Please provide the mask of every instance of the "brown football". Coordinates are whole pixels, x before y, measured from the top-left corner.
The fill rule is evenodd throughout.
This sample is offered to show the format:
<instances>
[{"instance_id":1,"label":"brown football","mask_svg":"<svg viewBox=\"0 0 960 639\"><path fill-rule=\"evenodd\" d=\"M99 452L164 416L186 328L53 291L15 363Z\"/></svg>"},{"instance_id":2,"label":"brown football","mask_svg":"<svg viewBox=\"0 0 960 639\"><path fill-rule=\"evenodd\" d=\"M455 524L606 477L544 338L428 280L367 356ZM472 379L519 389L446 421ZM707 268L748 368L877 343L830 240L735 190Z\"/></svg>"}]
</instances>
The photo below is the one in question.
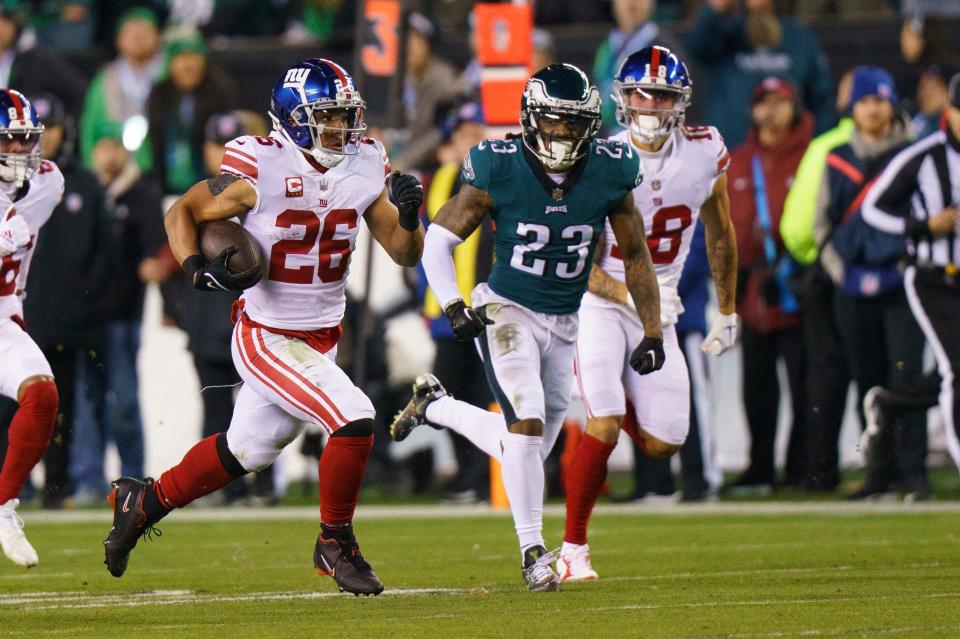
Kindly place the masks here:
<instances>
[{"instance_id":1,"label":"brown football","mask_svg":"<svg viewBox=\"0 0 960 639\"><path fill-rule=\"evenodd\" d=\"M227 266L232 273L244 272L256 265L262 275L265 271L265 261L259 246L251 234L239 224L228 220L215 220L201 225L199 239L200 246L205 260L209 261L215 259L226 247L235 246L238 251L228 259Z\"/></svg>"}]
</instances>

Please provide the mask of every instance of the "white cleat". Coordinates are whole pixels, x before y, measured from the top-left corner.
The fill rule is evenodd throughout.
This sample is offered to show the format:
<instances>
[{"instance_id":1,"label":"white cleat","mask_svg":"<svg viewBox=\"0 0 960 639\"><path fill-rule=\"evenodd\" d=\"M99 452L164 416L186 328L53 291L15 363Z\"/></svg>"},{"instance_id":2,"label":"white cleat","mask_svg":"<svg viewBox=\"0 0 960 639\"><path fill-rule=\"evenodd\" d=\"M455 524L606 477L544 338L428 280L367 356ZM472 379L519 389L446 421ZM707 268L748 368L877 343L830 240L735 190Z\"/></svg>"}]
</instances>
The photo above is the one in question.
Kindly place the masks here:
<instances>
[{"instance_id":1,"label":"white cleat","mask_svg":"<svg viewBox=\"0 0 960 639\"><path fill-rule=\"evenodd\" d=\"M37 553L25 536L23 529L24 525L22 520L15 510L19 504L19 499L11 499L0 506L0 543L6 556L15 563L28 568L38 564L38 557Z\"/></svg>"},{"instance_id":2,"label":"white cleat","mask_svg":"<svg viewBox=\"0 0 960 639\"><path fill-rule=\"evenodd\" d=\"M599 578L598 573L591 567L589 544L580 545L563 542L556 565L560 579L565 582L595 580Z\"/></svg>"}]
</instances>

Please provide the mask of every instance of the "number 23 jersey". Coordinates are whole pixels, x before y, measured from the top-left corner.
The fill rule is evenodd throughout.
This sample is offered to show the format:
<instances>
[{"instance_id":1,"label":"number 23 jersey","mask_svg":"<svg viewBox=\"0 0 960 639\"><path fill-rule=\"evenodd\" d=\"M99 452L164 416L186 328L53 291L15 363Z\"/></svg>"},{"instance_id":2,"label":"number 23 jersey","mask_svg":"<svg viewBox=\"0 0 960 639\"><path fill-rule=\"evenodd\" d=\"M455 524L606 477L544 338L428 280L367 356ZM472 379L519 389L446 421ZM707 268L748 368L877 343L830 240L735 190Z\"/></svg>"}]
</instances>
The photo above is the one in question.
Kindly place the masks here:
<instances>
[{"instance_id":1,"label":"number 23 jersey","mask_svg":"<svg viewBox=\"0 0 960 639\"><path fill-rule=\"evenodd\" d=\"M677 287L691 243L701 206L710 196L716 181L729 165L729 154L722 138L715 127L699 127L677 127L672 133L659 157L641 152L634 147L634 152L639 153L644 167L644 181L633 190L635 203L643 215L648 247L660 286ZM597 265L619 281L624 282L624 266L617 243L609 224L606 224L604 246ZM632 146L628 130L610 138ZM610 304L591 294L584 302L590 304Z\"/></svg>"},{"instance_id":2,"label":"number 23 jersey","mask_svg":"<svg viewBox=\"0 0 960 639\"><path fill-rule=\"evenodd\" d=\"M637 154L628 146L616 141L592 140L585 159L571 170L580 173L572 186L561 194L554 182L546 185L534 170L536 160L526 158L521 140L487 140L472 148L464 161L462 176L463 182L486 192L492 200L490 215L495 224L495 262L487 284L493 292L535 312L554 315L571 314L577 311L587 286L594 250L606 218L642 179Z\"/></svg>"},{"instance_id":3,"label":"number 23 jersey","mask_svg":"<svg viewBox=\"0 0 960 639\"><path fill-rule=\"evenodd\" d=\"M241 136L227 143L220 170L246 180L256 188L257 202L246 216L243 225L255 238L265 258L267 271L261 281L243 293L244 310L252 320L267 327L295 330L313 330L339 325L345 309L345 289L351 254L354 249L362 215L384 190L384 179L391 169L383 146L376 140L364 138L356 155L346 156L340 164L328 169L309 159L294 145L272 134L268 137Z\"/></svg>"}]
</instances>

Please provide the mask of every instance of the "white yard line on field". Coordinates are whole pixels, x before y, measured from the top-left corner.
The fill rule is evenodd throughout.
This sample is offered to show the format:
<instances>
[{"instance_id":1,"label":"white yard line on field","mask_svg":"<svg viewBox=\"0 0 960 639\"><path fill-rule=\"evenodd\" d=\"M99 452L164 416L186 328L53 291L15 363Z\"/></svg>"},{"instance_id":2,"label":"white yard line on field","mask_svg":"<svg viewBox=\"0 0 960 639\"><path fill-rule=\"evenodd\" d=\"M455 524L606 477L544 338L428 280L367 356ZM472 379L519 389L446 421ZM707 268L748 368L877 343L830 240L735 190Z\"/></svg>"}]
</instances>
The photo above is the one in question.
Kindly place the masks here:
<instances>
[{"instance_id":1,"label":"white yard line on field","mask_svg":"<svg viewBox=\"0 0 960 639\"><path fill-rule=\"evenodd\" d=\"M928 627L916 626L887 628L881 627L810 629L799 629L791 631L781 631L733 633L724 633L719 635L674 637L674 639L758 639L796 637L826 637L860 635L866 637L871 637L879 635L890 635L921 632L925 633L953 631L960 630L960 625L948 625Z\"/></svg>"},{"instance_id":2,"label":"white yard line on field","mask_svg":"<svg viewBox=\"0 0 960 639\"><path fill-rule=\"evenodd\" d=\"M227 603L254 601L281 601L322 599L347 596L342 593L336 592L289 591L285 592L263 592L228 594L206 594L188 590L157 590L155 591L96 595L74 591L0 595L0 608L10 607L33 610L98 608L121 606L140 606ZM467 589L447 588L413 588L409 589L387 589L381 596L409 596L456 595L469 593Z\"/></svg>"},{"instance_id":3,"label":"white yard line on field","mask_svg":"<svg viewBox=\"0 0 960 639\"><path fill-rule=\"evenodd\" d=\"M898 502L887 503L813 502L764 502L760 503L726 502L691 504L600 504L593 512L602 515L667 515L690 516L715 515L762 515L807 514L839 515L943 513L960 513L960 502L956 501L909 503ZM486 505L470 506L425 505L405 506L361 506L357 510L356 519L361 520L386 519L425 519L510 517L510 510L495 510ZM313 506L297 507L255 508L187 508L174 515L178 521L210 522L215 521L280 520L317 520L319 516L318 508ZM69 511L27 511L20 513L27 524L53 523L100 523L112 521L112 512L106 509ZM543 507L546 516L563 516L566 508L561 504L550 504Z\"/></svg>"},{"instance_id":4,"label":"white yard line on field","mask_svg":"<svg viewBox=\"0 0 960 639\"><path fill-rule=\"evenodd\" d=\"M904 595L898 594L885 595L846 597L832 597L796 599L731 600L717 601L688 602L671 604L634 604L595 608L596 611L635 610L651 610L685 608L747 607L754 606L785 606L815 604L820 605L824 604L853 602L880 601L894 599L902 600ZM926 593L912 596L912 598L932 598L939 599L960 597L960 591L952 592Z\"/></svg>"}]
</instances>

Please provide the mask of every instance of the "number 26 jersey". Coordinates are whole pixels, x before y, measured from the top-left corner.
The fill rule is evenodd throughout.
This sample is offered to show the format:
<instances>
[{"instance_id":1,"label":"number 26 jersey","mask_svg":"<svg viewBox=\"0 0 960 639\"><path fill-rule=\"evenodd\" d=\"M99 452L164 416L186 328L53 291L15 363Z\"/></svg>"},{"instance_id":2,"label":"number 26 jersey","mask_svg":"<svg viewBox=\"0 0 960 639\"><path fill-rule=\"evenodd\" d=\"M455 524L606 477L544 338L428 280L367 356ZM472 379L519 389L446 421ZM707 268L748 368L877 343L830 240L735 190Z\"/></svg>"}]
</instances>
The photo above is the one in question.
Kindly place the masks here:
<instances>
[{"instance_id":1,"label":"number 26 jersey","mask_svg":"<svg viewBox=\"0 0 960 639\"><path fill-rule=\"evenodd\" d=\"M261 281L242 295L245 311L252 320L266 327L295 330L314 330L339 325L344 313L346 280L363 213L383 193L385 177L391 170L385 151L378 141L364 137L357 154L348 156L337 166L327 169L310 159L289 142L273 134L268 137L242 136L227 143L220 171L249 181L257 191L257 202L247 215L243 224L256 240L265 258L267 271Z\"/></svg>"}]
</instances>

